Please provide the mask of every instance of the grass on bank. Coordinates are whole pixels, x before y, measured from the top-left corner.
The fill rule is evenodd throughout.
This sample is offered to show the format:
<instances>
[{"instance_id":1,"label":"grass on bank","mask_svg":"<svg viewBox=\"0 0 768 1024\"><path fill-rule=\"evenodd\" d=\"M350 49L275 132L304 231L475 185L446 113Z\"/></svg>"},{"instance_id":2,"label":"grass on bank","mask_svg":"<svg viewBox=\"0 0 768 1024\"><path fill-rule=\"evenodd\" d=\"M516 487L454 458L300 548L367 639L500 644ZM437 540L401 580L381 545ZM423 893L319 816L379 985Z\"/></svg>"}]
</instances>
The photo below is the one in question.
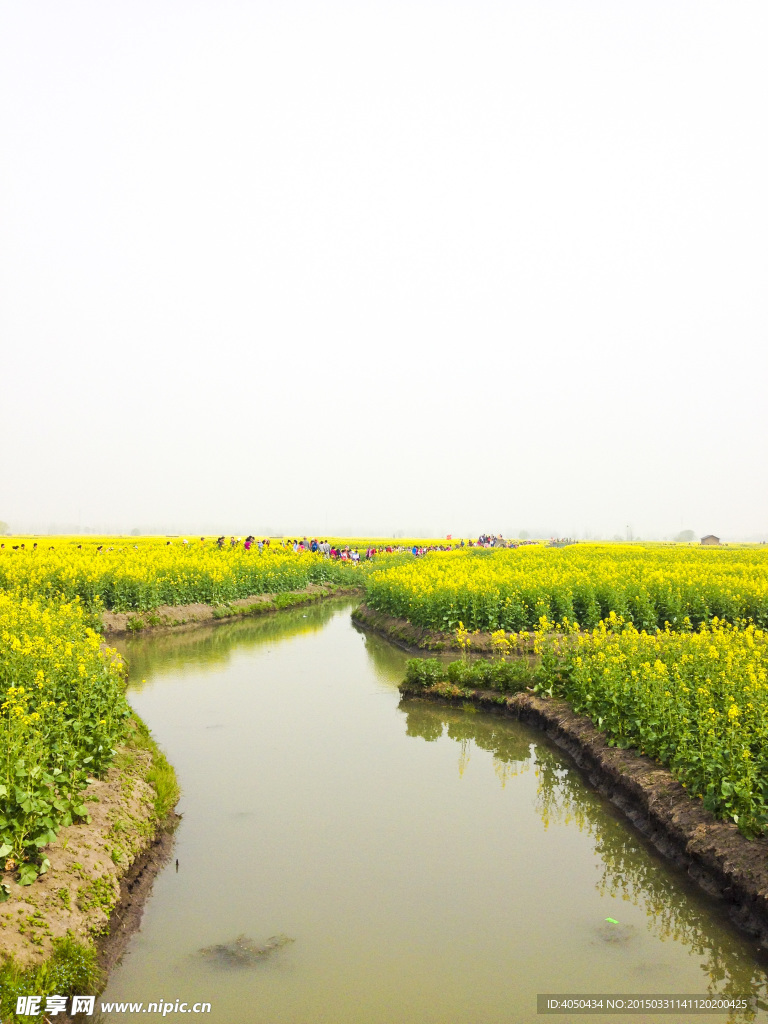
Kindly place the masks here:
<instances>
[{"instance_id":1,"label":"grass on bank","mask_svg":"<svg viewBox=\"0 0 768 1024\"><path fill-rule=\"evenodd\" d=\"M12 960L6 959L0 966L0 1019L5 1022L12 1021L43 1022L44 1018L45 996L50 995L66 996L68 1000L73 995L84 995L93 994L103 986L103 977L98 962L98 955L94 945L77 940L74 936L68 935L54 941L54 954L41 964L22 969ZM16 1016L17 997L28 995L42 997L40 1014Z\"/></svg>"},{"instance_id":2,"label":"grass on bank","mask_svg":"<svg viewBox=\"0 0 768 1024\"><path fill-rule=\"evenodd\" d=\"M528 659L455 661L448 663L435 659L425 659L415 658L407 661L405 682L410 689L421 689L447 684L463 691L462 695L468 695L476 689L497 691L502 694L512 694L533 687L537 680L537 669Z\"/></svg>"},{"instance_id":3,"label":"grass on bank","mask_svg":"<svg viewBox=\"0 0 768 1024\"><path fill-rule=\"evenodd\" d=\"M312 593L297 592L277 593L271 599L258 601L241 607L225 604L214 610L213 616L215 619L239 616L253 617L272 612L313 603L330 596L340 589L344 589L342 585L330 585L324 591ZM354 584L356 580L351 580L350 585Z\"/></svg>"},{"instance_id":4,"label":"grass on bank","mask_svg":"<svg viewBox=\"0 0 768 1024\"><path fill-rule=\"evenodd\" d=\"M154 812L156 823L162 824L176 805L180 797L180 789L174 769L156 743L148 727L135 713L132 719L133 731L130 745L118 753L116 763L124 764L133 756L135 751L148 751L152 757L151 766L145 778L155 791Z\"/></svg>"}]
</instances>

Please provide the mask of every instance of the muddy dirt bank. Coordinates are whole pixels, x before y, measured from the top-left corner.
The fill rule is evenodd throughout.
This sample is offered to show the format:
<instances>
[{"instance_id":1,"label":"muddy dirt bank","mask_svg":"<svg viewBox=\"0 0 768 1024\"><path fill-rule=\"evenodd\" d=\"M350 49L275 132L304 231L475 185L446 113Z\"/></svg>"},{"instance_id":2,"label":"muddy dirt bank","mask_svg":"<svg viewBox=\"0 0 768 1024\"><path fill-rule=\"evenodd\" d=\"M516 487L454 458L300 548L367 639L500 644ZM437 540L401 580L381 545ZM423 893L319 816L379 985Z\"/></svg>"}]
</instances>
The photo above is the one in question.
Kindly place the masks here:
<instances>
[{"instance_id":1,"label":"muddy dirt bank","mask_svg":"<svg viewBox=\"0 0 768 1024\"><path fill-rule=\"evenodd\" d=\"M423 628L414 625L406 619L393 617L377 611L363 603L351 613L353 621L367 630L377 633L403 649L415 652L460 652L461 648L456 639L456 631L442 631ZM511 643L511 654L533 654L534 633L522 632L505 634ZM491 633L477 631L470 634L469 654L492 654Z\"/></svg>"},{"instance_id":2,"label":"muddy dirt bank","mask_svg":"<svg viewBox=\"0 0 768 1024\"><path fill-rule=\"evenodd\" d=\"M120 899L109 921L108 931L99 937L97 944L99 963L105 978L120 960L132 934L139 929L145 904L150 894L155 878L160 870L171 858L174 842L174 830L182 818L173 810L160 825L152 842L136 860L120 882Z\"/></svg>"},{"instance_id":3,"label":"muddy dirt bank","mask_svg":"<svg viewBox=\"0 0 768 1024\"><path fill-rule=\"evenodd\" d=\"M358 595L363 592L359 588L328 584L309 584L306 588L296 591L255 595L237 599L217 605L197 603L173 606L163 605L149 611L139 612L117 612L105 611L102 615L103 632L106 637L175 628L189 627L246 616L264 614L330 597Z\"/></svg>"},{"instance_id":4,"label":"muddy dirt bank","mask_svg":"<svg viewBox=\"0 0 768 1024\"><path fill-rule=\"evenodd\" d=\"M51 956L54 940L69 934L85 944L97 940L104 964L115 962L110 950L115 921L137 927L142 906L160 862L158 856L171 848L171 834L178 817L172 812L160 822L157 815L155 790L150 780L155 763L154 746L136 727L134 739L119 749L105 779L91 779L82 796L91 820L61 828L55 841L43 850L50 862L49 870L30 886L18 884L15 870L5 871L2 878L9 896L0 907L0 933L3 953L23 969L38 966Z\"/></svg>"},{"instance_id":5,"label":"muddy dirt bank","mask_svg":"<svg viewBox=\"0 0 768 1024\"><path fill-rule=\"evenodd\" d=\"M682 867L701 889L727 904L730 915L736 925L768 947L768 839L746 840L734 824L719 821L705 809L700 799L692 799L671 774L646 756L608 746L604 737L589 720L574 713L565 702L525 693L507 697L488 691L468 691L445 683L426 689L400 688L404 699L434 700L460 705L470 702L485 711L509 716L537 726L574 760L595 788L611 800L660 853Z\"/></svg>"}]
</instances>

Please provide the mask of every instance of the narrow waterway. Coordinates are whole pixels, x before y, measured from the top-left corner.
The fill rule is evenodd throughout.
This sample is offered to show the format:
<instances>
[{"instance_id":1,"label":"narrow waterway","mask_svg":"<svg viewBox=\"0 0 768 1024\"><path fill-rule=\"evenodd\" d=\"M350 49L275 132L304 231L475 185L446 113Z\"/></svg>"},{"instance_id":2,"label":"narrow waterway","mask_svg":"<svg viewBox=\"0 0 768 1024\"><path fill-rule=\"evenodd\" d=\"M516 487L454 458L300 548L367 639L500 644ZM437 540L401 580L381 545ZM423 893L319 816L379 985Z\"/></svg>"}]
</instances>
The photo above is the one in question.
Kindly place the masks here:
<instances>
[{"instance_id":1,"label":"narrow waterway","mask_svg":"<svg viewBox=\"0 0 768 1024\"><path fill-rule=\"evenodd\" d=\"M714 905L651 851L538 731L493 716L414 702L400 704L398 689L407 655L378 638L361 635L350 622L350 603L331 602L264 618L127 641L121 646L131 665L130 699L176 767L183 792L174 858L156 880L142 923L102 997L106 1001L211 1003L210 1024L514 1024L538 1020L536 993L757 994L763 1002L754 1019L768 1022L766 962L754 944L736 934ZM552 1021L685 1021L697 1018L683 1010L676 1014L557 1016ZM122 1012L106 1019L147 1021L147 1014ZM724 1012L703 1020L728 1020Z\"/></svg>"}]
</instances>

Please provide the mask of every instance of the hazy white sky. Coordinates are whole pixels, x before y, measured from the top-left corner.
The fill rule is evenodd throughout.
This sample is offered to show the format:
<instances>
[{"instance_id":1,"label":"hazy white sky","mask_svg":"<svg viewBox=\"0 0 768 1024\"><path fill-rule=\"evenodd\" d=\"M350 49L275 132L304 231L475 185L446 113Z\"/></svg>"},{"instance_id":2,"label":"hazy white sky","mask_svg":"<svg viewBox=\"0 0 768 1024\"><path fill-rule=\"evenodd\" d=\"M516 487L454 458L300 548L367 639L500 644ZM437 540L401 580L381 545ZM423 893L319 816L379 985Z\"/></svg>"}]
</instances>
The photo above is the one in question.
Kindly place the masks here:
<instances>
[{"instance_id":1,"label":"hazy white sky","mask_svg":"<svg viewBox=\"0 0 768 1024\"><path fill-rule=\"evenodd\" d=\"M684 527L728 537L768 534L767 384L768 372L768 3L576 0L313 2L241 0L4 0L0 6L0 326L0 517L18 529L60 523L128 529L156 525L188 530L390 533L399 529L457 533L546 529L560 533L670 534Z\"/></svg>"}]
</instances>

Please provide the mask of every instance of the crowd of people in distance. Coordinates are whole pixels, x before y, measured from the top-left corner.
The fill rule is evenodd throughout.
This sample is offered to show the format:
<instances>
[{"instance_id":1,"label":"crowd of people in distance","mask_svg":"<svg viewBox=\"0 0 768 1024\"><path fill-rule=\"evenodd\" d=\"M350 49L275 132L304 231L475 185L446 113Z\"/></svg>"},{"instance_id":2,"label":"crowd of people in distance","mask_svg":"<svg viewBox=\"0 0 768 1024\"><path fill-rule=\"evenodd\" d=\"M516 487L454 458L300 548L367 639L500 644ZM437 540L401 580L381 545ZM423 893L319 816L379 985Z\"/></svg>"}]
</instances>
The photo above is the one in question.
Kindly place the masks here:
<instances>
[{"instance_id":1,"label":"crowd of people in distance","mask_svg":"<svg viewBox=\"0 0 768 1024\"><path fill-rule=\"evenodd\" d=\"M309 552L322 554L326 559L349 561L353 563L359 563L362 557L359 550L350 546L331 545L328 540L310 539L306 537L292 539L280 538L279 542L282 548L291 550L295 553ZM257 540L253 535L249 535L242 543L245 551L257 550L259 554L263 554L264 548L270 548L270 538L266 538ZM364 556L368 561L383 552L403 551L410 550L402 547L387 546L378 548L373 546L366 548ZM223 549L227 546L232 549L237 548L241 542L241 538L230 537L229 543L224 536L220 536L216 542L218 548ZM203 537L200 542L205 542Z\"/></svg>"},{"instance_id":2,"label":"crowd of people in distance","mask_svg":"<svg viewBox=\"0 0 768 1024\"><path fill-rule=\"evenodd\" d=\"M503 538L501 534L496 535L488 534L481 534L476 542L476 546L487 548L502 547L510 546ZM473 542L469 541L469 546L473 546Z\"/></svg>"},{"instance_id":3,"label":"crowd of people in distance","mask_svg":"<svg viewBox=\"0 0 768 1024\"><path fill-rule=\"evenodd\" d=\"M526 541L518 542L514 542L510 540L505 540L501 534L496 535L490 534L481 534L475 544L470 540L468 546L478 546L486 548L517 548Z\"/></svg>"},{"instance_id":4,"label":"crowd of people in distance","mask_svg":"<svg viewBox=\"0 0 768 1024\"><path fill-rule=\"evenodd\" d=\"M15 551L19 550L24 551L37 551L38 547L37 541L36 543L35 541L29 549L26 548L25 543L21 543L16 545L11 545L11 550ZM5 543L0 543L0 550L5 550ZM54 550L54 545L50 545L48 550Z\"/></svg>"},{"instance_id":5,"label":"crowd of people in distance","mask_svg":"<svg viewBox=\"0 0 768 1024\"><path fill-rule=\"evenodd\" d=\"M232 536L228 539L223 535L216 538L215 545L219 550L239 548L240 544L247 553L256 549L261 556L265 548L269 550L271 541L296 553L307 552L323 554L324 558L358 563L362 559L371 560L378 554L409 553L416 557L420 557L430 552L445 552L467 547L500 548L516 548L521 545L535 543L529 540L513 542L503 538L501 534L495 535L489 533L480 535L476 541L453 541L449 537L445 543L438 544L405 546L398 543L367 547L362 557L358 549L350 546L331 545L328 540L309 539L305 537L292 539L280 538L256 538L252 535L243 538ZM550 540L550 546L563 546L577 542L569 537ZM22 543L11 546L14 551L36 550L38 546L36 542L29 549ZM98 544L96 550L97 555L114 548ZM200 536L200 545L206 545L206 537ZM189 540L183 537L181 544L189 545ZM174 541L168 538L166 545L171 545ZM5 549L5 544L0 542L0 550ZM78 543L77 548L81 549L83 545ZM138 544L133 547L138 550Z\"/></svg>"},{"instance_id":6,"label":"crowd of people in distance","mask_svg":"<svg viewBox=\"0 0 768 1024\"><path fill-rule=\"evenodd\" d=\"M232 536L227 540L225 536L217 537L216 546L221 550L227 548L234 549L242 545L245 551L257 550L260 554L273 543L297 553L309 552L322 554L325 558L357 563L363 560L371 560L380 554L407 553L419 557L429 552L440 551L449 551L465 547L465 541L441 544L405 546L401 544L388 544L377 546L368 546L362 554L358 549L349 545L333 545L327 540L301 538L272 538L256 539L252 534L244 539ZM201 537L201 543L205 543L205 538ZM471 539L468 546L473 546Z\"/></svg>"}]
</instances>

